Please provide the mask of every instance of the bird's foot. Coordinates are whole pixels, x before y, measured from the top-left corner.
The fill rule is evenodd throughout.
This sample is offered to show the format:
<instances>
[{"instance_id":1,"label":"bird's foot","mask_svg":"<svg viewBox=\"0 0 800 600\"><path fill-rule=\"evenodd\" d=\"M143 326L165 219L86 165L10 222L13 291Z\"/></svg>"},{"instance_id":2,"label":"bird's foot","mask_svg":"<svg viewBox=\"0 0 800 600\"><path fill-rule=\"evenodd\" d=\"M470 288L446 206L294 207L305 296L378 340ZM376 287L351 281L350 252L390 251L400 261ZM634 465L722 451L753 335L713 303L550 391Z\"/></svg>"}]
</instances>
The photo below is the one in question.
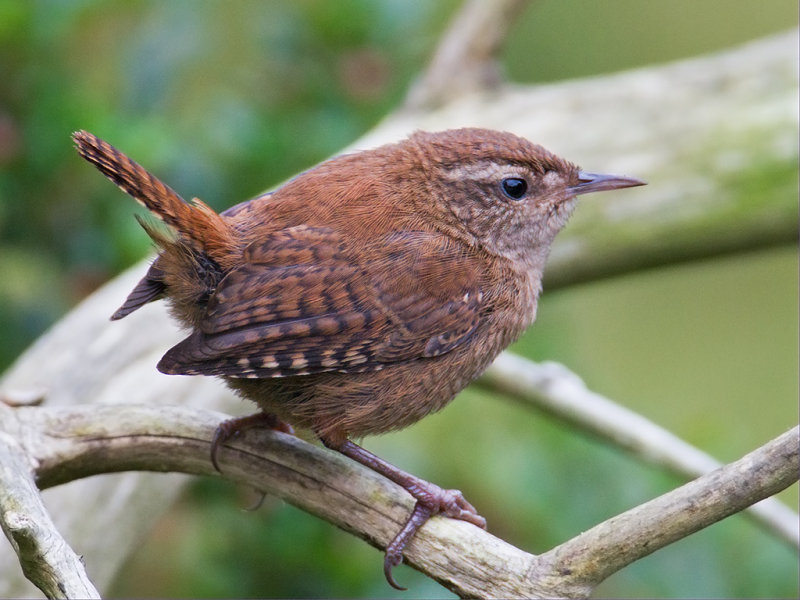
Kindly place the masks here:
<instances>
[{"instance_id":1,"label":"bird's foot","mask_svg":"<svg viewBox=\"0 0 800 600\"><path fill-rule=\"evenodd\" d=\"M255 428L265 428L283 432L293 435L294 433L292 426L282 421L275 415L271 413L259 412L243 417L231 418L220 423L216 429L211 443L210 456L212 464L218 472L221 472L217 459L217 454L220 446L230 439L237 436L244 431Z\"/></svg>"},{"instance_id":2,"label":"bird's foot","mask_svg":"<svg viewBox=\"0 0 800 600\"><path fill-rule=\"evenodd\" d=\"M422 479L406 488L409 493L416 498L418 502L433 508L432 514L441 514L448 517L469 522L481 528L486 529L486 520L478 514L474 506L466 500L459 490L452 489L446 490Z\"/></svg>"},{"instance_id":3,"label":"bird's foot","mask_svg":"<svg viewBox=\"0 0 800 600\"><path fill-rule=\"evenodd\" d=\"M409 492L417 501L412 513L401 530L387 547L384 563L384 573L389 584L400 591L405 589L396 583L392 575L392 568L402 562L404 550L408 542L430 517L438 514L469 522L481 528L486 529L486 521L458 490L446 490L399 469L349 440L343 434L337 437L329 436L319 436L325 445L347 456L393 481Z\"/></svg>"},{"instance_id":4,"label":"bird's foot","mask_svg":"<svg viewBox=\"0 0 800 600\"><path fill-rule=\"evenodd\" d=\"M403 559L403 552L408 542L415 534L432 516L439 514L452 518L467 521L483 529L486 529L486 520L478 514L476 509L466 500L461 492L453 489L447 490L423 480L418 480L405 488L418 500L413 511L404 526L387 547L384 562L384 574L389 584L397 590L406 590L393 579L392 568L400 564Z\"/></svg>"}]
</instances>

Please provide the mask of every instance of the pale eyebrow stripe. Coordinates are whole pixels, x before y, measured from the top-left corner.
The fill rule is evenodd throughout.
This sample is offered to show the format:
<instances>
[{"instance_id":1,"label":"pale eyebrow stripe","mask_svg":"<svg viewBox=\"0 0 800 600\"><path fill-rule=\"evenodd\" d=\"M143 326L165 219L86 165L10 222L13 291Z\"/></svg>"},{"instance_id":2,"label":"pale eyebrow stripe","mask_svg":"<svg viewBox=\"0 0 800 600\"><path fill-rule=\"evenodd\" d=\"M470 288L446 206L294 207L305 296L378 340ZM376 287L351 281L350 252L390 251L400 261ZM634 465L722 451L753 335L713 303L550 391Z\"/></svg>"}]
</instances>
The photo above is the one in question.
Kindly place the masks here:
<instances>
[{"instance_id":1,"label":"pale eyebrow stripe","mask_svg":"<svg viewBox=\"0 0 800 600\"><path fill-rule=\"evenodd\" d=\"M443 169L442 174L446 179L454 181L467 179L492 181L501 175L505 176L522 175L526 173L526 169L519 165L511 163L500 164L488 161L486 162L455 166Z\"/></svg>"}]
</instances>

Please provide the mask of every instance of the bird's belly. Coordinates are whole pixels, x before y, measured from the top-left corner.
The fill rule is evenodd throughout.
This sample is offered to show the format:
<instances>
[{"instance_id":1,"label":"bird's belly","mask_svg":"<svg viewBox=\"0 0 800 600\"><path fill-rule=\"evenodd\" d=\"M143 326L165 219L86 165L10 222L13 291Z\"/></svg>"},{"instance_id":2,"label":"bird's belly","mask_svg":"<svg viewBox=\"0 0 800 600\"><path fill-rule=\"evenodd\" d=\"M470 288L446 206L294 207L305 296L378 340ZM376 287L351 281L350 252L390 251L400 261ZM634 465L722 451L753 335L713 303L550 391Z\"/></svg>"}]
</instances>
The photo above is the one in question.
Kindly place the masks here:
<instances>
[{"instance_id":1,"label":"bird's belly","mask_svg":"<svg viewBox=\"0 0 800 600\"><path fill-rule=\"evenodd\" d=\"M494 331L480 336L444 355L391 364L380 370L361 373L343 373L333 372L302 376L265 379L228 379L228 384L246 398L255 401L264 411L273 413L283 420L299 428L313 429L320 436L342 435L357 437L391 431L411 425L425 416L441 409L472 381L482 373L503 347L510 343L508 331ZM476 343L480 350L476 352Z\"/></svg>"}]
</instances>

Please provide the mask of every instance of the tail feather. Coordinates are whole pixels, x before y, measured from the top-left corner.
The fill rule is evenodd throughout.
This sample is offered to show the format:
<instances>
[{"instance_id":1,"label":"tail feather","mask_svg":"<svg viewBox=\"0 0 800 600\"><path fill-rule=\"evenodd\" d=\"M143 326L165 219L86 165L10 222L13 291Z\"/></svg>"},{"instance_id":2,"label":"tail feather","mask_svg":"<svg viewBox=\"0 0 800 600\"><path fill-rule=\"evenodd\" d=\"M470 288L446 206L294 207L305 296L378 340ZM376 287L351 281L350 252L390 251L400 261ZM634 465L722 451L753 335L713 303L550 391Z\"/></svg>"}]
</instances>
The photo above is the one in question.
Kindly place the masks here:
<instances>
[{"instance_id":1,"label":"tail feather","mask_svg":"<svg viewBox=\"0 0 800 600\"><path fill-rule=\"evenodd\" d=\"M73 134L73 140L80 155L94 166L121 189L135 199L178 233L182 242L196 251L208 254L212 258L220 262L225 262L225 257L230 248L231 230L223 218L203 202L196 198L189 204L172 189L124 154L108 143L85 131L78 131Z\"/></svg>"},{"instance_id":2,"label":"tail feather","mask_svg":"<svg viewBox=\"0 0 800 600\"><path fill-rule=\"evenodd\" d=\"M111 317L112 321L121 319L148 303L162 298L166 294L167 287L163 280L163 273L159 267L159 259L157 258L151 266L146 274L129 294L123 305L119 307Z\"/></svg>"}]
</instances>

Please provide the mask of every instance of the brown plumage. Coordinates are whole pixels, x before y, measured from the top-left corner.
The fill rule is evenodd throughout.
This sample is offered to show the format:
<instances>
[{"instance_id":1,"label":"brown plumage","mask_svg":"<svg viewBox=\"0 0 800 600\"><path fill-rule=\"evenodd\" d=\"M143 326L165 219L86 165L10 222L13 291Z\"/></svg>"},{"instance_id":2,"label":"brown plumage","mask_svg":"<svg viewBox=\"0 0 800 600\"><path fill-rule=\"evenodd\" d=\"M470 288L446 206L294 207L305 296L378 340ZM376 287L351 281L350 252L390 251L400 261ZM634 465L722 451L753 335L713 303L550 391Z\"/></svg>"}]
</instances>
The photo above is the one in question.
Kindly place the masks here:
<instances>
[{"instance_id":1,"label":"brown plumage","mask_svg":"<svg viewBox=\"0 0 800 600\"><path fill-rule=\"evenodd\" d=\"M148 302L165 297L175 317L192 330L188 337L167 352L157 366L164 374L219 375L242 396L258 403L262 416L223 423L211 449L215 466L217 447L238 429L259 425L287 429L285 423L313 430L326 444L402 484L418 501L406 526L387 549L385 571L392 586L391 567L401 561L403 545L432 514L441 513L485 526L475 509L455 490L444 490L394 468L348 440L403 427L444 406L533 321L546 257L551 243L573 209L578 194L643 184L632 178L590 174L513 134L479 129L464 129L437 133L417 132L406 140L364 152L340 156L303 173L275 191L236 206L219 215L197 199L189 203L107 143L84 131L73 135L80 154L167 224L170 232L144 227L161 250L148 272L112 318L121 318Z\"/></svg>"}]
</instances>

